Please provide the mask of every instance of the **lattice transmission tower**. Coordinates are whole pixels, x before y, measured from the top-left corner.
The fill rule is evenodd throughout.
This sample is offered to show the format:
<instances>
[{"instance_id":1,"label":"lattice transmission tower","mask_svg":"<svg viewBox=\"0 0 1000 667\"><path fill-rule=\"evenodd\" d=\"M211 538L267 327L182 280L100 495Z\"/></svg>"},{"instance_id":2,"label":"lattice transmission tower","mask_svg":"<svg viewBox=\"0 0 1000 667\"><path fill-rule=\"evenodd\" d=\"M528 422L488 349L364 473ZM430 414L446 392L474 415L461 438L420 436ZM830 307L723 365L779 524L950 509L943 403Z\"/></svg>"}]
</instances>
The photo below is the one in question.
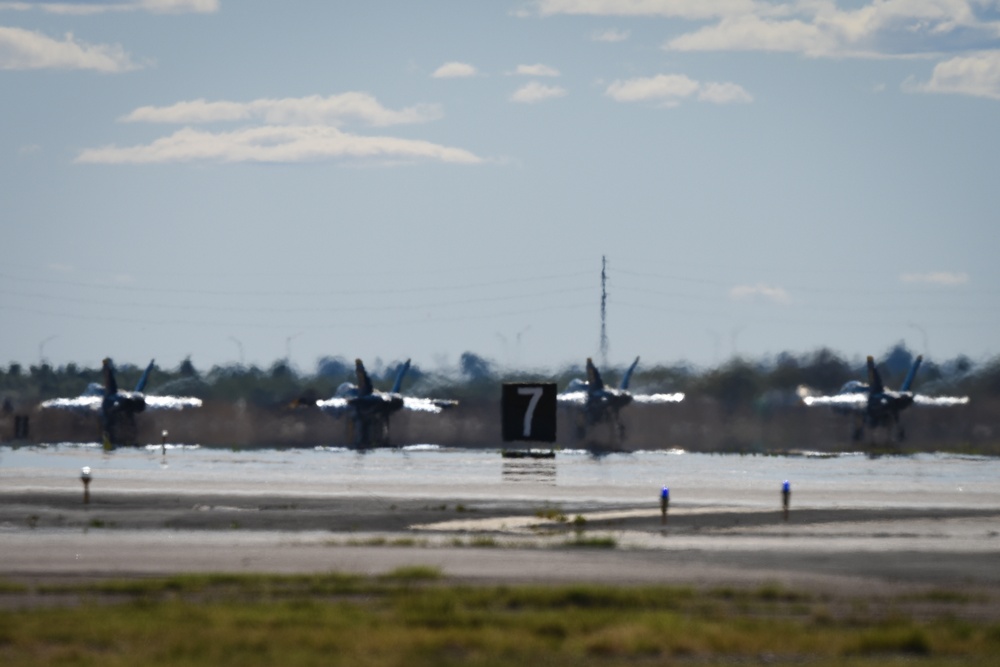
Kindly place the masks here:
<instances>
[{"instance_id":1,"label":"lattice transmission tower","mask_svg":"<svg viewBox=\"0 0 1000 667\"><path fill-rule=\"evenodd\" d=\"M606 287L607 277L607 263L606 256L602 256L601 287L601 310L600 314L601 320L600 350L602 367L607 367L608 361L608 350L609 346L606 327L606 315L607 293Z\"/></svg>"}]
</instances>

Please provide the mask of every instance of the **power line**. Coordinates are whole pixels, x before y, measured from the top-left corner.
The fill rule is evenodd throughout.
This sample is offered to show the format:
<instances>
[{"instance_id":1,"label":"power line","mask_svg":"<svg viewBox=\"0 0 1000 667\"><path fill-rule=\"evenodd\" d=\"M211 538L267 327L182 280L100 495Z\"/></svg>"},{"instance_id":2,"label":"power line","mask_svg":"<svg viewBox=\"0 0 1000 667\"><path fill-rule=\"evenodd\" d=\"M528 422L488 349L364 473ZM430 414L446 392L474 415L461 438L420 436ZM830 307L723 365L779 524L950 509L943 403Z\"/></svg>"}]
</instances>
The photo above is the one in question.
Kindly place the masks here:
<instances>
[{"instance_id":1,"label":"power line","mask_svg":"<svg viewBox=\"0 0 1000 667\"><path fill-rule=\"evenodd\" d=\"M370 296L384 294L408 294L424 292L456 291L526 283L535 284L539 282L557 279L574 278L592 274L586 271L568 273L530 276L472 283L455 283L420 287L395 285L387 288L313 289L278 290L225 290L175 287L165 288L110 284L100 284L45 278L28 278L0 273L0 278L21 282L39 283L82 288L141 293L156 293L221 296L245 296L257 298L268 296L286 297L299 296Z\"/></svg>"}]
</instances>

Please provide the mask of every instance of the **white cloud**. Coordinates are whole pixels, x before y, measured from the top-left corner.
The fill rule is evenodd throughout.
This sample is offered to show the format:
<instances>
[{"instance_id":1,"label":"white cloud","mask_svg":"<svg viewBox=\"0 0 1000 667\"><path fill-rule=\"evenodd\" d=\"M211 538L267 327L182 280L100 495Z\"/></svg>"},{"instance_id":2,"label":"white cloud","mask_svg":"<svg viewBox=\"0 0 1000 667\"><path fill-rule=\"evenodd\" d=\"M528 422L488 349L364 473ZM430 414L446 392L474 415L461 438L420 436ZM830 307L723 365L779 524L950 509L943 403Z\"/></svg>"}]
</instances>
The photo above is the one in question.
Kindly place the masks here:
<instances>
[{"instance_id":1,"label":"white cloud","mask_svg":"<svg viewBox=\"0 0 1000 667\"><path fill-rule=\"evenodd\" d=\"M749 300L762 299L781 304L788 304L791 300L789 295L785 289L781 287L775 287L759 283L756 285L740 285L733 287L730 291L730 298L737 300Z\"/></svg>"},{"instance_id":2,"label":"white cloud","mask_svg":"<svg viewBox=\"0 0 1000 667\"><path fill-rule=\"evenodd\" d=\"M744 16L733 19L725 19L715 25L706 27L670 40L664 47L668 50L685 51L763 51L794 52L817 55L836 51L836 42L814 25L795 20L789 21L768 21L755 16Z\"/></svg>"},{"instance_id":3,"label":"white cloud","mask_svg":"<svg viewBox=\"0 0 1000 667\"><path fill-rule=\"evenodd\" d=\"M748 103L752 102L753 98L745 89L738 85L733 83L720 83L710 82L705 84L701 84L698 96L698 100L719 104L742 103Z\"/></svg>"},{"instance_id":4,"label":"white cloud","mask_svg":"<svg viewBox=\"0 0 1000 667\"><path fill-rule=\"evenodd\" d=\"M200 123L245 120L251 117L251 112L247 103L223 101L215 102L209 102L203 99L198 99L191 101L183 101L165 107L147 106L138 108L119 119L124 122L179 123Z\"/></svg>"},{"instance_id":5,"label":"white cloud","mask_svg":"<svg viewBox=\"0 0 1000 667\"><path fill-rule=\"evenodd\" d=\"M542 64L536 64L534 65L519 65L516 69L515 74L520 75L542 77L556 77L560 76L560 72L556 69Z\"/></svg>"},{"instance_id":6,"label":"white cloud","mask_svg":"<svg viewBox=\"0 0 1000 667\"><path fill-rule=\"evenodd\" d=\"M464 164L476 164L484 161L467 150L444 146L425 141L385 137L369 137L350 134L329 126L264 126L239 129L231 132L212 133L185 128L146 145L126 147L109 146L82 150L75 162L94 164L148 164L205 162L228 163L294 163L327 160L355 160L381 162L408 162L425 160Z\"/></svg>"},{"instance_id":7,"label":"white cloud","mask_svg":"<svg viewBox=\"0 0 1000 667\"><path fill-rule=\"evenodd\" d=\"M571 15L614 16L652 16L701 20L737 13L748 13L761 4L752 0L537 0L537 10L540 15L547 16L562 14Z\"/></svg>"},{"instance_id":8,"label":"white cloud","mask_svg":"<svg viewBox=\"0 0 1000 667\"><path fill-rule=\"evenodd\" d=\"M680 74L663 74L652 77L631 79L623 81L616 81L609 85L605 94L620 102L660 101L666 107L676 106L684 99L696 96L698 100L719 104L752 101L752 96L739 85L732 83L718 83L714 82L702 83Z\"/></svg>"},{"instance_id":9,"label":"white cloud","mask_svg":"<svg viewBox=\"0 0 1000 667\"><path fill-rule=\"evenodd\" d=\"M1000 45L1000 23L997 19L997 0L799 0L787 3L757 0L537 0L534 13L541 16L564 15L584 15L604 17L657 17L702 23L695 30L671 39L663 48L681 51L760 51L800 53L816 57L884 57L959 51Z\"/></svg>"},{"instance_id":10,"label":"white cloud","mask_svg":"<svg viewBox=\"0 0 1000 667\"><path fill-rule=\"evenodd\" d=\"M42 69L80 69L107 72L121 72L134 69L138 67L120 45L93 45L76 41L72 34L67 34L62 41L57 40L40 33L17 28L0 26L0 69L19 70Z\"/></svg>"},{"instance_id":11,"label":"white cloud","mask_svg":"<svg viewBox=\"0 0 1000 667\"><path fill-rule=\"evenodd\" d=\"M348 92L324 97L317 95L298 98L260 99L249 102L217 101L211 102L201 99L186 101L163 107L148 106L137 108L122 118L123 122L142 122L188 124L258 119L267 124L278 125L341 125L349 121L356 121L375 126L421 123L439 119L443 115L439 105L423 104L396 110L387 109L368 93Z\"/></svg>"},{"instance_id":12,"label":"white cloud","mask_svg":"<svg viewBox=\"0 0 1000 667\"><path fill-rule=\"evenodd\" d=\"M779 11L780 5L760 8L749 14L732 15L721 19L717 25L706 27L668 42L665 48L673 50L746 50L796 52L815 57L887 57L916 55L966 49L970 43L997 43L1000 38L1000 22L979 18L968 0L874 0L855 9L841 10L832 2L806 2L785 6L785 11Z\"/></svg>"},{"instance_id":13,"label":"white cloud","mask_svg":"<svg viewBox=\"0 0 1000 667\"><path fill-rule=\"evenodd\" d=\"M548 86L536 81L532 81L520 88L512 94L510 101L521 103L535 103L546 100L565 96L567 93L566 89L558 86Z\"/></svg>"},{"instance_id":14,"label":"white cloud","mask_svg":"<svg viewBox=\"0 0 1000 667\"><path fill-rule=\"evenodd\" d=\"M476 68L470 64L458 62L448 62L438 68L432 75L433 78L463 78L475 76L477 72Z\"/></svg>"},{"instance_id":15,"label":"white cloud","mask_svg":"<svg viewBox=\"0 0 1000 667\"><path fill-rule=\"evenodd\" d=\"M693 95L697 91L699 86L697 82L684 75L659 75L649 78L635 78L623 81L616 81L609 85L606 91L607 95L620 102L634 102L638 101L679 99Z\"/></svg>"},{"instance_id":16,"label":"white cloud","mask_svg":"<svg viewBox=\"0 0 1000 667\"><path fill-rule=\"evenodd\" d=\"M134 3L142 8L153 12L168 13L192 12L197 13L211 13L218 12L220 8L220 0L140 0Z\"/></svg>"},{"instance_id":17,"label":"white cloud","mask_svg":"<svg viewBox=\"0 0 1000 667\"><path fill-rule=\"evenodd\" d=\"M946 286L956 286L965 284L969 282L969 274L941 271L918 274L904 274L900 275L900 281L904 283L911 283L932 284Z\"/></svg>"},{"instance_id":18,"label":"white cloud","mask_svg":"<svg viewBox=\"0 0 1000 667\"><path fill-rule=\"evenodd\" d=\"M396 110L388 109L367 93L349 92L337 95L274 99L262 98L248 102L191 100L165 106L148 106L135 109L118 120L125 122L183 124L187 127L143 145L123 146L110 145L82 150L74 161L91 164L233 163L294 163L333 160L387 164L421 161L434 161L465 164L482 163L482 159L467 150L416 140L382 136L366 136L345 132L339 127L353 121L372 126L384 126L427 122L443 117L439 105L423 104ZM190 127L198 123L242 123L240 128L228 131L206 131Z\"/></svg>"},{"instance_id":19,"label":"white cloud","mask_svg":"<svg viewBox=\"0 0 1000 667\"><path fill-rule=\"evenodd\" d=\"M922 83L904 83L903 90L910 92L960 94L1000 100L1000 51L990 51L968 56L951 58L936 65L929 81Z\"/></svg>"},{"instance_id":20,"label":"white cloud","mask_svg":"<svg viewBox=\"0 0 1000 667\"><path fill-rule=\"evenodd\" d=\"M593 41L611 43L623 42L629 39L631 33L627 30L610 29L594 33L591 38Z\"/></svg>"},{"instance_id":21,"label":"white cloud","mask_svg":"<svg viewBox=\"0 0 1000 667\"><path fill-rule=\"evenodd\" d=\"M220 10L220 0L135 0L130 2L81 2L77 3L59 2L0 2L0 10L15 10L22 11L35 10L54 14L87 15L114 12L147 11L153 13L214 13Z\"/></svg>"}]
</instances>

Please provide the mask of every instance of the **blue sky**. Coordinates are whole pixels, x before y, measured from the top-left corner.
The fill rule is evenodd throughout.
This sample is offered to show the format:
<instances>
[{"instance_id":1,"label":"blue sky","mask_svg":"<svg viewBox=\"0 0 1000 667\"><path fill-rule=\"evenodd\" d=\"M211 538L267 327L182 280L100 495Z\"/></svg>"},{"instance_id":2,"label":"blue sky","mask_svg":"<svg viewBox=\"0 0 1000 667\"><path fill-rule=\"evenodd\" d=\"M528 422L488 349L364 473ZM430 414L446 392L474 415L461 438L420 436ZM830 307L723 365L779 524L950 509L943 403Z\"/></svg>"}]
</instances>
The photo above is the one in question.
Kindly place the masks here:
<instances>
[{"instance_id":1,"label":"blue sky","mask_svg":"<svg viewBox=\"0 0 1000 667\"><path fill-rule=\"evenodd\" d=\"M1000 166L1000 3L996 0L825 1L686 0L388 1L123 0L116 2L0 2L0 207L5 255L0 271L0 315L4 331L1 361L98 364L101 357L174 366L189 355L197 367L236 362L267 364L285 356L306 372L325 354L450 366L467 350L519 367L551 367L599 356L601 258L607 256L609 360L715 365L735 354L757 357L829 347L850 357L881 353L900 340L940 361L962 353L979 360L999 353L1000 262L996 262Z\"/></svg>"}]
</instances>

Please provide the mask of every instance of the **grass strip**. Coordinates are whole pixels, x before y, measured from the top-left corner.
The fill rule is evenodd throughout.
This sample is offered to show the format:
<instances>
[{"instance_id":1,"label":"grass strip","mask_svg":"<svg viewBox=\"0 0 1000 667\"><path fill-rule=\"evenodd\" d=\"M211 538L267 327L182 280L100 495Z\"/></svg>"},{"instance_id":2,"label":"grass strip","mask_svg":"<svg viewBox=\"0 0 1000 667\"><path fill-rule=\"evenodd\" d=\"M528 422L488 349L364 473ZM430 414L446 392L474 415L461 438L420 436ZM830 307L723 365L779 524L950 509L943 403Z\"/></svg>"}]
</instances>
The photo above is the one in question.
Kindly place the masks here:
<instances>
[{"instance_id":1,"label":"grass strip","mask_svg":"<svg viewBox=\"0 0 1000 667\"><path fill-rule=\"evenodd\" d=\"M662 587L566 586L468 586L449 583L437 568L416 565L375 577L337 574L283 576L211 574L31 587L25 598L58 593L63 606L41 604L0 612L0 664L11 667L26 665L235 665L258 664L307 665L481 665L534 664L586 666L680 663L711 664L762 661L817 665L940 665L993 664L1000 653L1000 622L960 619L954 612L966 603L958 596L937 595L920 601L920 614L907 615L905 598L859 604L767 585L756 589Z\"/></svg>"}]
</instances>

